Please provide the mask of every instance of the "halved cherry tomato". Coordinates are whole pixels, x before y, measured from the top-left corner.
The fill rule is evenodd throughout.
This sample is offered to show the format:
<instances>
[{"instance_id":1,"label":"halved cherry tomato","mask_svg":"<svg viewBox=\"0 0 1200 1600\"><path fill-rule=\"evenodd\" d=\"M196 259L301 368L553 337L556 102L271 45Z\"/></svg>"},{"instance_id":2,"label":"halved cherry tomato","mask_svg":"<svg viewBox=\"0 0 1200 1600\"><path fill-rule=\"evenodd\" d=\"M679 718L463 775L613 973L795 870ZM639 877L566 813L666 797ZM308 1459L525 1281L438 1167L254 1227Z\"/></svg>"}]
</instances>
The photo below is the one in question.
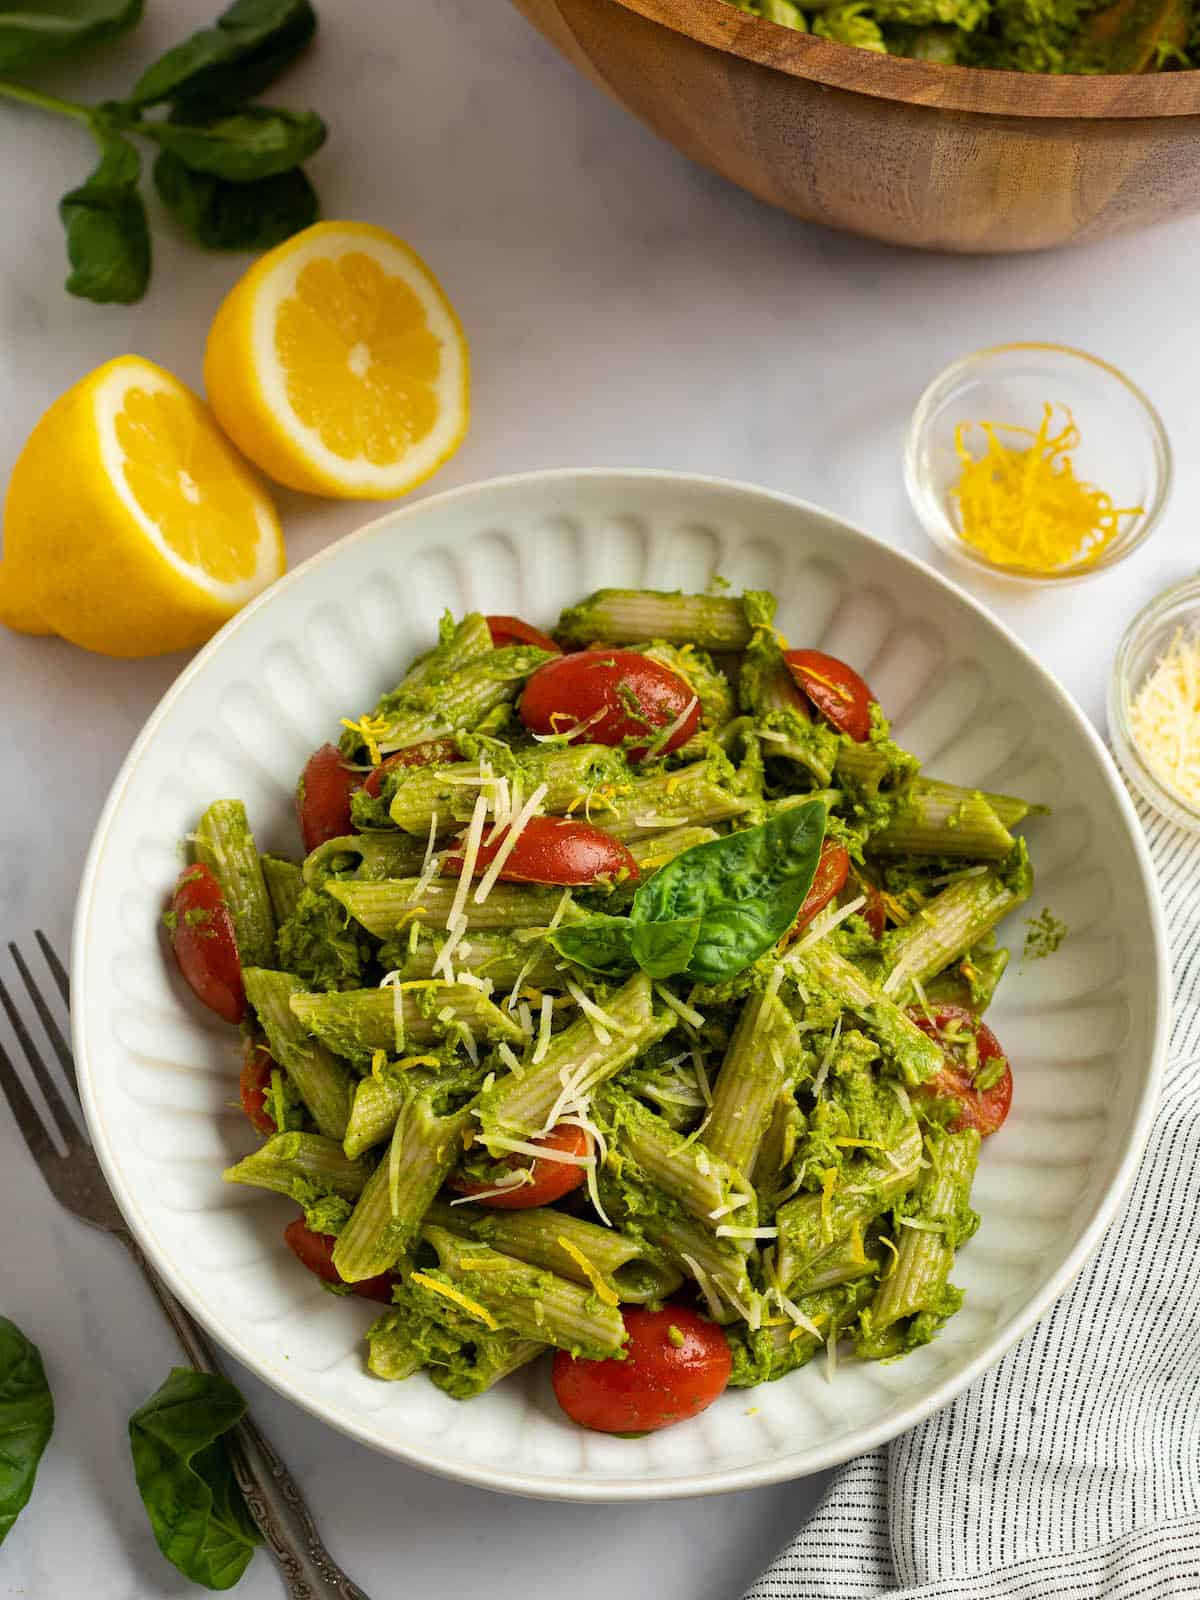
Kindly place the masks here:
<instances>
[{"instance_id":1,"label":"halved cherry tomato","mask_svg":"<svg viewBox=\"0 0 1200 1600\"><path fill-rule=\"evenodd\" d=\"M652 746L656 755L666 754L687 742L700 726L700 704L684 679L661 663L636 651L596 649L575 653L544 664L530 676L518 708L523 724L535 733L564 733L568 737L617 747L627 740L646 739L626 750L630 760L642 760ZM655 734L679 721L679 727L659 746L653 744Z\"/></svg>"},{"instance_id":2,"label":"halved cherry tomato","mask_svg":"<svg viewBox=\"0 0 1200 1600\"><path fill-rule=\"evenodd\" d=\"M529 820L506 859L498 877L504 881L570 886L590 885L600 879L631 881L638 877L639 867L626 846L599 828L585 822L549 817L534 817ZM507 830L496 839L481 845L476 860L475 875L481 875L494 860L507 836ZM443 858L442 876L460 876L464 863L463 855L457 849Z\"/></svg>"},{"instance_id":3,"label":"halved cherry tomato","mask_svg":"<svg viewBox=\"0 0 1200 1600\"><path fill-rule=\"evenodd\" d=\"M846 882L850 866L850 857L846 848L826 838L823 843L812 883L788 938L795 938L808 922L827 906L841 890Z\"/></svg>"},{"instance_id":4,"label":"halved cherry tomato","mask_svg":"<svg viewBox=\"0 0 1200 1600\"><path fill-rule=\"evenodd\" d=\"M848 735L857 742L864 742L870 735L870 704L875 697L861 676L840 659L818 651L801 649L785 651L784 659L796 683L834 728Z\"/></svg>"},{"instance_id":5,"label":"halved cherry tomato","mask_svg":"<svg viewBox=\"0 0 1200 1600\"><path fill-rule=\"evenodd\" d=\"M361 784L361 775L350 768L341 753L334 745L326 743L311 754L296 790L296 808L299 827L306 852L310 852L330 839L347 835L354 831L351 819L351 795Z\"/></svg>"},{"instance_id":6,"label":"halved cherry tomato","mask_svg":"<svg viewBox=\"0 0 1200 1600\"><path fill-rule=\"evenodd\" d=\"M955 1097L960 1103L960 1112L950 1127L955 1132L974 1127L985 1138L1001 1126L1009 1112L1013 1087L1011 1070L1006 1060L1003 1074L993 1086L981 1092L974 1087L973 1075L965 1063L963 1050L955 1041L974 1035L978 1061L977 1072L1004 1055L993 1031L965 1007L948 1004L932 1008L932 1022L921 1008L911 1008L908 1013L918 1027L942 1046L945 1064L941 1072L922 1086L921 1092L932 1097Z\"/></svg>"},{"instance_id":7,"label":"halved cherry tomato","mask_svg":"<svg viewBox=\"0 0 1200 1600\"><path fill-rule=\"evenodd\" d=\"M455 762L460 758L456 743L449 738L430 741L403 749L386 758L367 775L361 786L363 791L371 797L378 797L385 776L396 767L419 767L434 764Z\"/></svg>"},{"instance_id":8,"label":"halved cherry tomato","mask_svg":"<svg viewBox=\"0 0 1200 1600\"><path fill-rule=\"evenodd\" d=\"M693 1417L711 1405L727 1387L732 1365L730 1346L721 1328L684 1305L668 1304L658 1311L627 1307L622 1313L628 1336L623 1359L587 1360L556 1352L551 1378L558 1403L573 1421L587 1428L610 1433L640 1433L658 1430Z\"/></svg>"},{"instance_id":9,"label":"halved cherry tomato","mask_svg":"<svg viewBox=\"0 0 1200 1600\"><path fill-rule=\"evenodd\" d=\"M344 1282L333 1263L332 1256L336 1241L333 1236L314 1232L306 1226L303 1218L297 1218L285 1228L284 1239L303 1265L326 1283L340 1285ZM394 1273L387 1273L353 1283L349 1287L357 1295L387 1304L392 1303L392 1285L396 1281Z\"/></svg>"},{"instance_id":10,"label":"halved cherry tomato","mask_svg":"<svg viewBox=\"0 0 1200 1600\"><path fill-rule=\"evenodd\" d=\"M199 1000L224 1019L235 1025L242 1021L246 1007L241 963L232 922L220 884L207 865L197 864L182 871L172 898L172 943L179 970Z\"/></svg>"},{"instance_id":11,"label":"halved cherry tomato","mask_svg":"<svg viewBox=\"0 0 1200 1600\"><path fill-rule=\"evenodd\" d=\"M479 1199L479 1203L499 1209L524 1209L551 1204L578 1188L585 1181L585 1169L579 1166L549 1159L533 1158L532 1166L533 1181L513 1188L511 1192ZM590 1152L590 1141L585 1131L573 1124L562 1123L534 1143L576 1157L586 1157ZM459 1176L451 1176L446 1185L460 1194L478 1196L492 1186ZM514 1154L506 1163L513 1171L529 1164L529 1158Z\"/></svg>"},{"instance_id":12,"label":"halved cherry tomato","mask_svg":"<svg viewBox=\"0 0 1200 1600\"><path fill-rule=\"evenodd\" d=\"M264 1135L271 1135L277 1131L275 1122L265 1109L267 1092L270 1087L272 1073L276 1068L276 1063L268 1050L256 1041L248 1039L245 1044L240 1079L240 1098L243 1111L256 1131Z\"/></svg>"},{"instance_id":13,"label":"halved cherry tomato","mask_svg":"<svg viewBox=\"0 0 1200 1600\"><path fill-rule=\"evenodd\" d=\"M549 636L517 617L506 615L488 615L486 619L494 646L498 649L517 644L527 644L557 654L562 654L561 647Z\"/></svg>"}]
</instances>

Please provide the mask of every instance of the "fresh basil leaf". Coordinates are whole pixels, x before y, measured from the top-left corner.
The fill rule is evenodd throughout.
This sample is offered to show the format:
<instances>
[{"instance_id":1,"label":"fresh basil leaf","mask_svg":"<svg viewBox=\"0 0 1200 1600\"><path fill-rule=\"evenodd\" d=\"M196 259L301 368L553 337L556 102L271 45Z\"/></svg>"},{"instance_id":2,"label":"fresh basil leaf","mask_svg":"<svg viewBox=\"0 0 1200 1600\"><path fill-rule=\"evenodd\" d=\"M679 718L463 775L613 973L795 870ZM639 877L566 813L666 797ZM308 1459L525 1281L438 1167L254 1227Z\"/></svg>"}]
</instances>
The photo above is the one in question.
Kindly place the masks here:
<instances>
[{"instance_id":1,"label":"fresh basil leaf","mask_svg":"<svg viewBox=\"0 0 1200 1600\"><path fill-rule=\"evenodd\" d=\"M258 96L309 45L318 21L309 0L236 0L211 27L198 31L147 68L129 96L134 105L147 106L169 100L228 107Z\"/></svg>"},{"instance_id":2,"label":"fresh basil leaf","mask_svg":"<svg viewBox=\"0 0 1200 1600\"><path fill-rule=\"evenodd\" d=\"M327 133L323 120L314 113L298 113L262 106L248 106L233 114L221 117L205 126L185 126L172 121L148 122L138 125L142 131L189 168L235 183L248 183L275 176L300 164L323 143Z\"/></svg>"},{"instance_id":3,"label":"fresh basil leaf","mask_svg":"<svg viewBox=\"0 0 1200 1600\"><path fill-rule=\"evenodd\" d=\"M144 0L26 0L26 4L0 8L0 71L6 74L40 66L117 37L140 22Z\"/></svg>"},{"instance_id":4,"label":"fresh basil leaf","mask_svg":"<svg viewBox=\"0 0 1200 1600\"><path fill-rule=\"evenodd\" d=\"M638 966L653 978L664 978L686 971L693 954L701 928L700 916L657 922L633 922L632 953Z\"/></svg>"},{"instance_id":5,"label":"fresh basil leaf","mask_svg":"<svg viewBox=\"0 0 1200 1600\"><path fill-rule=\"evenodd\" d=\"M268 249L314 223L319 217L319 197L300 167L256 182L235 184L188 168L168 150L162 150L152 171L158 193L169 212L206 248L217 250Z\"/></svg>"},{"instance_id":6,"label":"fresh basil leaf","mask_svg":"<svg viewBox=\"0 0 1200 1600\"><path fill-rule=\"evenodd\" d=\"M794 921L814 878L826 824L825 806L815 800L779 813L760 826L733 833L682 852L637 890L631 909L635 952L642 947L643 927L698 922L698 931L685 964L671 969L703 983L720 983L737 974L775 944ZM671 976L666 967L669 940L657 952L655 976ZM683 939L679 937L676 952L683 951Z\"/></svg>"},{"instance_id":7,"label":"fresh basil leaf","mask_svg":"<svg viewBox=\"0 0 1200 1600\"><path fill-rule=\"evenodd\" d=\"M11 1321L0 1315L0 1544L4 1540L31 1495L41 1457L52 1432L54 1421L53 1402L38 1349Z\"/></svg>"},{"instance_id":8,"label":"fresh basil leaf","mask_svg":"<svg viewBox=\"0 0 1200 1600\"><path fill-rule=\"evenodd\" d=\"M140 161L136 148L112 133L103 133L101 161L84 184L68 193L60 202L59 213L66 232L68 256L72 270L65 285L69 293L101 303L133 303L143 296L150 276L151 250L148 223L138 185Z\"/></svg>"},{"instance_id":9,"label":"fresh basil leaf","mask_svg":"<svg viewBox=\"0 0 1200 1600\"><path fill-rule=\"evenodd\" d=\"M135 1478L161 1553L187 1578L209 1589L227 1589L239 1580L261 1539L234 1478L223 1437L244 1415L247 1403L235 1387L222 1376L176 1367L162 1386L131 1417L129 1427Z\"/></svg>"},{"instance_id":10,"label":"fresh basil leaf","mask_svg":"<svg viewBox=\"0 0 1200 1600\"><path fill-rule=\"evenodd\" d=\"M561 926L548 936L548 941L559 953L580 966L607 976L622 976L632 971L636 964L631 949L632 925L628 918L597 914L583 922Z\"/></svg>"}]
</instances>

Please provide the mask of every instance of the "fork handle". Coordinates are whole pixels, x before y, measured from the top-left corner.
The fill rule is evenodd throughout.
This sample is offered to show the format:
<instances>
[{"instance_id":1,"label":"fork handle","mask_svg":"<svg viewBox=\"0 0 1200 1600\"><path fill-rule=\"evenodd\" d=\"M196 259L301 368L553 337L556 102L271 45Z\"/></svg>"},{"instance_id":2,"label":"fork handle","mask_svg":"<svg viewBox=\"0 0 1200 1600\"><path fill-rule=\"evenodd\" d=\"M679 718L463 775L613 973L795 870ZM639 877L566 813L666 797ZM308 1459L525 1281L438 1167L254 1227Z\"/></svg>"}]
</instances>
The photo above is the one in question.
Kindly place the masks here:
<instances>
[{"instance_id":1,"label":"fork handle","mask_svg":"<svg viewBox=\"0 0 1200 1600\"><path fill-rule=\"evenodd\" d=\"M366 1593L343 1572L322 1544L312 1517L298 1487L284 1463L248 1415L225 1436L232 1468L251 1514L283 1576L290 1600L320 1600L324 1596L341 1600L370 1600ZM168 1289L131 1235L120 1234L121 1239L146 1278L193 1368L208 1373L221 1373L216 1353L207 1335Z\"/></svg>"}]
</instances>

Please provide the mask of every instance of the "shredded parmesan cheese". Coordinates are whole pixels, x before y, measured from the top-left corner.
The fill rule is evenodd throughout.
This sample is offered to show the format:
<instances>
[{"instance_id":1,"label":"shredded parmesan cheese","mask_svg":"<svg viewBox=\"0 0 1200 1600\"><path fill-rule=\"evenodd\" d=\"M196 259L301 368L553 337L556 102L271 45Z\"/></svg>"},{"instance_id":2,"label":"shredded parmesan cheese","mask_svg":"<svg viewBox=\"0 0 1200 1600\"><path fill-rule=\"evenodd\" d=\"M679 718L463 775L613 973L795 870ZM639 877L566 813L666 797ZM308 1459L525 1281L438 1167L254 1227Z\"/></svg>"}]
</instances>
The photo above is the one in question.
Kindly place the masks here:
<instances>
[{"instance_id":1,"label":"shredded parmesan cheese","mask_svg":"<svg viewBox=\"0 0 1200 1600\"><path fill-rule=\"evenodd\" d=\"M802 938L793 947L791 953L801 954L824 938L843 922L858 912L865 903L865 896L860 895L842 908L832 905L815 917Z\"/></svg>"},{"instance_id":2,"label":"shredded parmesan cheese","mask_svg":"<svg viewBox=\"0 0 1200 1600\"><path fill-rule=\"evenodd\" d=\"M493 859L480 881L475 894L475 903L483 904L497 881L504 866L529 822L537 812L548 791L547 784L541 784L535 790L509 827Z\"/></svg>"},{"instance_id":3,"label":"shredded parmesan cheese","mask_svg":"<svg viewBox=\"0 0 1200 1600\"><path fill-rule=\"evenodd\" d=\"M463 862L450 912L447 918L448 937L438 956L436 965L445 975L448 981L453 981L452 953L468 928L468 918L463 914L476 864L488 807L487 796L481 793L476 800L463 849Z\"/></svg>"},{"instance_id":4,"label":"shredded parmesan cheese","mask_svg":"<svg viewBox=\"0 0 1200 1600\"><path fill-rule=\"evenodd\" d=\"M535 1065L543 1060L548 1050L551 1039L551 1029L553 1013L553 998L548 994L542 996L538 1037L532 1060Z\"/></svg>"},{"instance_id":5,"label":"shredded parmesan cheese","mask_svg":"<svg viewBox=\"0 0 1200 1600\"><path fill-rule=\"evenodd\" d=\"M733 1225L720 1224L715 1230L716 1236L749 1239L776 1239L779 1235L779 1229L775 1227L740 1227Z\"/></svg>"},{"instance_id":6,"label":"shredded parmesan cheese","mask_svg":"<svg viewBox=\"0 0 1200 1600\"><path fill-rule=\"evenodd\" d=\"M490 1151L496 1149L568 1165L585 1168L593 1162L593 1155L581 1156L548 1146L504 1135L490 1134L483 1139Z\"/></svg>"},{"instance_id":7,"label":"shredded parmesan cheese","mask_svg":"<svg viewBox=\"0 0 1200 1600\"><path fill-rule=\"evenodd\" d=\"M692 1256L680 1251L680 1259L692 1275L703 1295L709 1315L715 1322L720 1322L724 1315L724 1307L714 1288L713 1281L703 1267Z\"/></svg>"},{"instance_id":8,"label":"shredded parmesan cheese","mask_svg":"<svg viewBox=\"0 0 1200 1600\"><path fill-rule=\"evenodd\" d=\"M531 1168L518 1168L505 1178L499 1179L494 1187L464 1195L450 1201L452 1207L508 1194L515 1188L531 1184L535 1181ZM464 1267L469 1263L463 1262Z\"/></svg>"},{"instance_id":9,"label":"shredded parmesan cheese","mask_svg":"<svg viewBox=\"0 0 1200 1600\"><path fill-rule=\"evenodd\" d=\"M1200 806L1200 636L1189 636L1177 628L1168 647L1134 697L1130 712L1130 723L1135 745L1155 776L1178 798L1194 806Z\"/></svg>"},{"instance_id":10,"label":"shredded parmesan cheese","mask_svg":"<svg viewBox=\"0 0 1200 1600\"><path fill-rule=\"evenodd\" d=\"M664 985L656 984L654 990L658 997L684 1021L694 1028L701 1028L705 1022L703 1014L676 997Z\"/></svg>"}]
</instances>

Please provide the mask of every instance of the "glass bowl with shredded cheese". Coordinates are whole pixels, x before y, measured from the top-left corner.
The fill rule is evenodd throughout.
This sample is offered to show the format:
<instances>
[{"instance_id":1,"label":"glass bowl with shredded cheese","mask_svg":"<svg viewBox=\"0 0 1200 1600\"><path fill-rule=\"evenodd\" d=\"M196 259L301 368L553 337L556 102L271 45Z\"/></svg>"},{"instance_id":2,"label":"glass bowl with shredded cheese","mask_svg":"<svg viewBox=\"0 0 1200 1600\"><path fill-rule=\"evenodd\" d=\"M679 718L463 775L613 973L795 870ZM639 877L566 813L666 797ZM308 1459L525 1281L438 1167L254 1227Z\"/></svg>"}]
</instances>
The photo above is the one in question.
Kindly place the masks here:
<instances>
[{"instance_id":1,"label":"glass bowl with shredded cheese","mask_svg":"<svg viewBox=\"0 0 1200 1600\"><path fill-rule=\"evenodd\" d=\"M1113 747L1129 780L1152 805L1177 824L1200 833L1200 580L1198 576L1173 585L1148 605L1131 622L1118 649L1109 689L1108 718Z\"/></svg>"},{"instance_id":2,"label":"glass bowl with shredded cheese","mask_svg":"<svg viewBox=\"0 0 1200 1600\"><path fill-rule=\"evenodd\" d=\"M1161 419L1143 392L1112 365L1082 351L1046 343L1017 343L982 349L955 362L935 378L919 400L910 424L904 463L906 487L920 521L935 544L976 566L1023 582L1074 581L1110 567L1143 543L1155 527L1167 502L1172 476L1171 450Z\"/></svg>"}]
</instances>

